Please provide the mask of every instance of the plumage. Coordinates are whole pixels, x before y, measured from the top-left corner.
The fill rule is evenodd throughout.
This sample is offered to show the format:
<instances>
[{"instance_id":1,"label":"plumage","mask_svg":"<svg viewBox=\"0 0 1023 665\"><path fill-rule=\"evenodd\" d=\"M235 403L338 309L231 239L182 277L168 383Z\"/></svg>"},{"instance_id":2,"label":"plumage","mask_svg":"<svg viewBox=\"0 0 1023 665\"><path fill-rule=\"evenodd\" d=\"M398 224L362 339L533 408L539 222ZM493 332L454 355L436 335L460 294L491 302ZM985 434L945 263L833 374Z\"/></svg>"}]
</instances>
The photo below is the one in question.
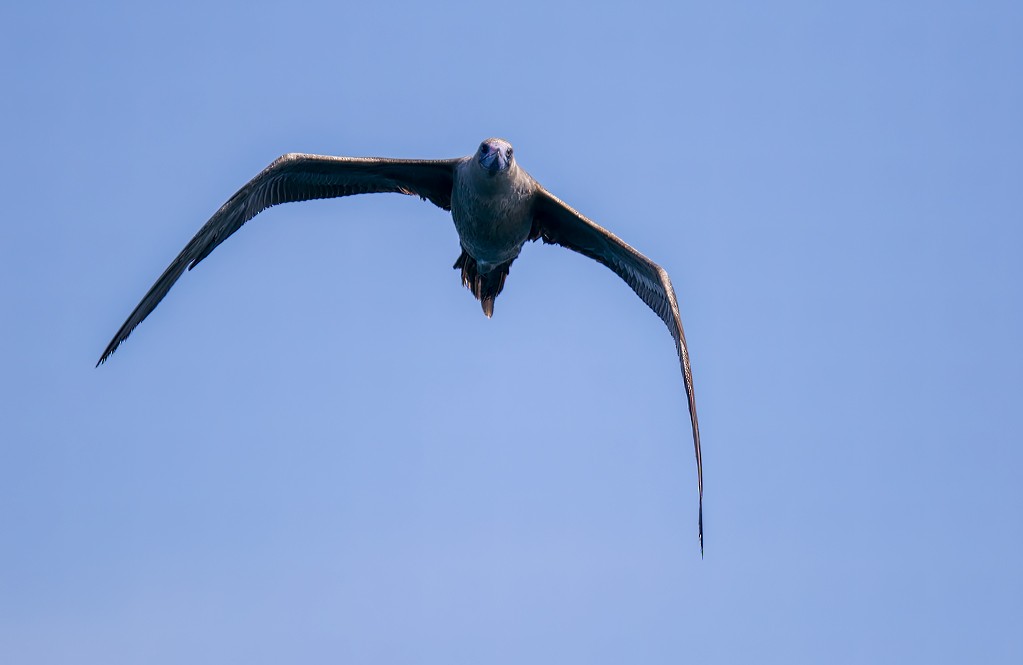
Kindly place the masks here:
<instances>
[{"instance_id":1,"label":"plumage","mask_svg":"<svg viewBox=\"0 0 1023 665\"><path fill-rule=\"evenodd\" d=\"M699 503L699 541L703 552L702 479L701 446L689 356L674 289L665 271L613 234L585 217L544 189L516 163L510 143L494 138L485 140L474 155L446 160L413 160L290 154L281 156L234 194L205 224L155 282L110 341L96 365L102 364L155 308L186 269L191 270L228 237L262 210L282 203L383 192L417 195L452 213L462 250L453 267L461 272L462 283L478 298L486 316L493 315L494 302L503 288L511 266L525 242L531 240L560 245L598 261L619 275L664 322L675 341L688 404L697 464Z\"/></svg>"}]
</instances>

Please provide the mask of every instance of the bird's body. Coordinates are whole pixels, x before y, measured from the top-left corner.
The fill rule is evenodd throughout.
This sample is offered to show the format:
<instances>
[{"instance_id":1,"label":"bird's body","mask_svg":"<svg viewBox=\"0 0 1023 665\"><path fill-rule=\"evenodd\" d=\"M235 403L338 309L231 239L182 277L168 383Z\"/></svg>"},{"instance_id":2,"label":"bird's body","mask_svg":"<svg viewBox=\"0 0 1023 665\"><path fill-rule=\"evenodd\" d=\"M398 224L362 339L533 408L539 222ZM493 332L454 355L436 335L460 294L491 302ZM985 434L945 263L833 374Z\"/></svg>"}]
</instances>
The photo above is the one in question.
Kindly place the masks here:
<instances>
[{"instance_id":1,"label":"bird's body","mask_svg":"<svg viewBox=\"0 0 1023 665\"><path fill-rule=\"evenodd\" d=\"M501 139L487 139L472 156L445 160L411 160L288 154L274 161L226 202L192 239L149 290L108 345L97 365L105 361L162 299L184 271L197 265L217 246L259 212L279 203L380 192L391 192L417 195L451 212L463 250L453 266L461 271L462 283L474 293L488 318L493 314L494 301L501 292L510 268L526 241L541 239L546 243L559 244L594 259L616 272L668 326L676 345L686 392L696 455L700 504L699 532L702 553L702 465L699 432L689 358L675 294L666 272L620 239L573 210L544 189L516 163L510 143Z\"/></svg>"},{"instance_id":2,"label":"bird's body","mask_svg":"<svg viewBox=\"0 0 1023 665\"><path fill-rule=\"evenodd\" d=\"M516 258L529 236L532 225L532 201L538 186L534 180L514 162L509 165L506 173L499 172L493 173L482 167L478 160L468 159L455 166L451 205L452 216L463 248L479 265L481 272L489 272L493 267ZM498 145L497 150L509 149Z\"/></svg>"}]
</instances>

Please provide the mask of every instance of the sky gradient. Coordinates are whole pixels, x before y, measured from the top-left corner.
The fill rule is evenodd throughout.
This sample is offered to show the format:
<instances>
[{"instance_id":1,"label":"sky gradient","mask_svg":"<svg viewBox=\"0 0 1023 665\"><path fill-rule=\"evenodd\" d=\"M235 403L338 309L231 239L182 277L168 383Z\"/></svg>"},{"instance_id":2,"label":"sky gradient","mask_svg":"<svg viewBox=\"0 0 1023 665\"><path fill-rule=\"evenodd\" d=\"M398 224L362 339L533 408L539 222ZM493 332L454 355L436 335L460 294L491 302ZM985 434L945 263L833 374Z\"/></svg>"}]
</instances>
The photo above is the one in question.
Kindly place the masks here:
<instances>
[{"instance_id":1,"label":"sky gradient","mask_svg":"<svg viewBox=\"0 0 1023 665\"><path fill-rule=\"evenodd\" d=\"M4 663L652 663L1018 663L1023 661L1023 307L1023 5L1010 2L773 2L568 4L183 3L159 9L132 3L21 3L0 8L0 103L6 158L0 162L6 213L0 227L0 341L8 352L0 378L0 657ZM450 267L460 251L450 215L412 197L377 195L281 206L261 214L188 274L104 367L93 367L108 340L157 276L218 206L282 152L425 158L466 155L489 135L512 141L519 164L555 194L660 263L673 278L689 343L704 447L706 558L699 557L695 466L682 384L671 339L656 316L607 268L556 246L526 246L489 321Z\"/></svg>"}]
</instances>

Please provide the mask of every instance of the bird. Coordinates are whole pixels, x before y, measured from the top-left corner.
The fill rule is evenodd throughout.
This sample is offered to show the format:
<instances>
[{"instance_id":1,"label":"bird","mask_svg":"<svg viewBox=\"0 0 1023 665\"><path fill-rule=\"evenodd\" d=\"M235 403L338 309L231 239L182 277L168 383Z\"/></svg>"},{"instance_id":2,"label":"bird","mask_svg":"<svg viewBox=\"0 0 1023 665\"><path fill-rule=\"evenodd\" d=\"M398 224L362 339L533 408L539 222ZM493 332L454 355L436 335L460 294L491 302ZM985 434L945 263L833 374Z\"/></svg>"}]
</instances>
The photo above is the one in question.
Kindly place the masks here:
<instances>
[{"instance_id":1,"label":"bird","mask_svg":"<svg viewBox=\"0 0 1023 665\"><path fill-rule=\"evenodd\" d=\"M202 262L216 247L264 209L286 203L373 193L398 193L417 196L451 213L462 250L452 268L460 271L462 284L473 293L487 318L493 317L495 300L502 291L511 266L528 240L559 245L600 262L619 276L665 323L674 341L682 373L695 451L699 505L698 529L701 558L703 554L703 483L701 445L690 359L675 292L666 271L606 229L576 211L549 192L520 167L508 140L488 137L471 156L437 160L352 157L290 153L277 158L226 201L201 228L153 284L108 344L96 366L102 365L129 335L157 306L182 274Z\"/></svg>"}]
</instances>

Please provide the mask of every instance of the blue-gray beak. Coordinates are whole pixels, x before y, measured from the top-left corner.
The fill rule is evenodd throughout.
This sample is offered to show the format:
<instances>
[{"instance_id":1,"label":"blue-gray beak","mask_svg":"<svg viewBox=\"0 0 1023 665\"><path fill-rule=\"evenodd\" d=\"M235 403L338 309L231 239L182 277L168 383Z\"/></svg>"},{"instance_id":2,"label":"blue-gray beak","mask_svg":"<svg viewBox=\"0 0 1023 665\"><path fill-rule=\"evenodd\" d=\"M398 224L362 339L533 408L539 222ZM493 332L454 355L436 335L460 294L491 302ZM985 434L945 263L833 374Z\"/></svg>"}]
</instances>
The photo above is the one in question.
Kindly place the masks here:
<instances>
[{"instance_id":1,"label":"blue-gray beak","mask_svg":"<svg viewBox=\"0 0 1023 665\"><path fill-rule=\"evenodd\" d=\"M485 147L485 152L481 152L478 160L481 166L491 175L493 175L500 171L504 170L508 167L509 163L502 150L489 145Z\"/></svg>"}]
</instances>

